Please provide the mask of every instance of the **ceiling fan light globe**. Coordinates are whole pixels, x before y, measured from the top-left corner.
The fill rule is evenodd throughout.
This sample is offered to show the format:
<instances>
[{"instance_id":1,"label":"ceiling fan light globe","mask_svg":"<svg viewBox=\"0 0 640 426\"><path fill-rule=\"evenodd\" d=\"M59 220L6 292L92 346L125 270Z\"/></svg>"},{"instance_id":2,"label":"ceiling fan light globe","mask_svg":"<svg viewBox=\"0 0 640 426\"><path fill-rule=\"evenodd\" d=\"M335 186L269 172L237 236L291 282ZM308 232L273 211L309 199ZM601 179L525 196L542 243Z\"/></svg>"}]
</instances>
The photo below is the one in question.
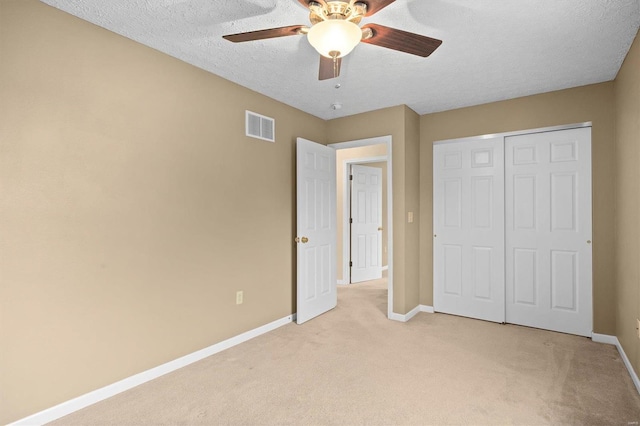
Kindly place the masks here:
<instances>
[{"instance_id":1,"label":"ceiling fan light globe","mask_svg":"<svg viewBox=\"0 0 640 426\"><path fill-rule=\"evenodd\" d=\"M359 26L352 22L344 20L330 19L317 23L311 27L307 35L310 44L322 55L329 58L340 58L349 54L362 39L362 31Z\"/></svg>"}]
</instances>

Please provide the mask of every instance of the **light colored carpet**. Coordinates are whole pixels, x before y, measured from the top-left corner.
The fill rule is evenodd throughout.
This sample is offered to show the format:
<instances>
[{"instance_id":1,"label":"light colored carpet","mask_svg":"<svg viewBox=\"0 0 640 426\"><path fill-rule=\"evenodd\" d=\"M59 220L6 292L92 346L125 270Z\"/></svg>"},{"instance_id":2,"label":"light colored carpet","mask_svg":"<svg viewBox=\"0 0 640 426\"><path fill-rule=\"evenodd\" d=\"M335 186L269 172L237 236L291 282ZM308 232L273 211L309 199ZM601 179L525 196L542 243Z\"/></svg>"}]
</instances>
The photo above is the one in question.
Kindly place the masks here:
<instances>
[{"instance_id":1,"label":"light colored carpet","mask_svg":"<svg viewBox=\"0 0 640 426\"><path fill-rule=\"evenodd\" d=\"M338 308L301 326L291 324L61 419L54 423L63 425L220 424L265 425L270 424L323 425L393 424L402 425L445 424L534 424L624 425L640 421L640 398L615 347L596 343L586 338L509 325L502 325L447 315L421 313L405 324L386 320L386 284L384 280L339 288Z\"/></svg>"}]
</instances>

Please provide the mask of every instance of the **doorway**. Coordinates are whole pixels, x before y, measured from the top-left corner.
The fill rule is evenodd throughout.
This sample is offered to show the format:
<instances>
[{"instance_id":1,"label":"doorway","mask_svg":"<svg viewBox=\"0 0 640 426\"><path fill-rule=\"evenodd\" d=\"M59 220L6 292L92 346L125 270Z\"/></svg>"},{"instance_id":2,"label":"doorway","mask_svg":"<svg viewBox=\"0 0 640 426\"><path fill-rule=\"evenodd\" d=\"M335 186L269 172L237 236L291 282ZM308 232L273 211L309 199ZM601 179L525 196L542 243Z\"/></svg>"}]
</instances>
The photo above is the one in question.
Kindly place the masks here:
<instances>
[{"instance_id":1,"label":"doorway","mask_svg":"<svg viewBox=\"0 0 640 426\"><path fill-rule=\"evenodd\" d=\"M384 162L386 166L386 181L387 193L385 199L387 208L383 208L387 220L382 226L386 242L386 256L388 260L385 270L388 270L387 299L387 318L393 318L393 252L392 187L392 136L386 136L373 138L332 144L328 145L336 150L337 191L338 237L337 251L338 275L338 284L348 284L350 280L349 260L351 239L349 230L350 226L349 220L350 216L349 211L350 200L349 183L350 168L352 164L367 164ZM383 241L383 251L385 246Z\"/></svg>"}]
</instances>

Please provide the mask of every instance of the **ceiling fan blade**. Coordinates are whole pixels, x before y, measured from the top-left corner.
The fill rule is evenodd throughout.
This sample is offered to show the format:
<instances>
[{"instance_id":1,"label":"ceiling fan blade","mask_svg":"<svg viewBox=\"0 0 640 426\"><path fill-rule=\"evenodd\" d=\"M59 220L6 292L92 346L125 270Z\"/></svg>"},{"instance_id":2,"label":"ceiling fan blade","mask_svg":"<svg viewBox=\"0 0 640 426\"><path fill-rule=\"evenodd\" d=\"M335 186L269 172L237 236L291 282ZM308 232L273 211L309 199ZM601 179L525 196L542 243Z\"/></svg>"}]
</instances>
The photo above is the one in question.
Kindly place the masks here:
<instances>
[{"instance_id":1,"label":"ceiling fan blade","mask_svg":"<svg viewBox=\"0 0 640 426\"><path fill-rule=\"evenodd\" d=\"M367 12L365 16L369 17L395 1L396 0L359 0L363 3L367 4Z\"/></svg>"},{"instance_id":2,"label":"ceiling fan blade","mask_svg":"<svg viewBox=\"0 0 640 426\"><path fill-rule=\"evenodd\" d=\"M306 27L302 25L293 25L295 26L290 26L254 31L235 34L227 35L223 36L224 39L234 42L242 42L266 39L286 36L299 35L301 29Z\"/></svg>"},{"instance_id":3,"label":"ceiling fan blade","mask_svg":"<svg viewBox=\"0 0 640 426\"><path fill-rule=\"evenodd\" d=\"M334 63L334 58L328 58L324 56L320 55L319 80L325 80L335 78L340 75L340 71L342 58L336 58Z\"/></svg>"},{"instance_id":4,"label":"ceiling fan blade","mask_svg":"<svg viewBox=\"0 0 640 426\"><path fill-rule=\"evenodd\" d=\"M432 53L442 44L441 40L435 39L417 34L404 31L376 24L368 24L363 26L363 30L368 28L371 29L373 35L368 39L363 38L361 42L372 44L391 49L423 57L428 57Z\"/></svg>"}]
</instances>

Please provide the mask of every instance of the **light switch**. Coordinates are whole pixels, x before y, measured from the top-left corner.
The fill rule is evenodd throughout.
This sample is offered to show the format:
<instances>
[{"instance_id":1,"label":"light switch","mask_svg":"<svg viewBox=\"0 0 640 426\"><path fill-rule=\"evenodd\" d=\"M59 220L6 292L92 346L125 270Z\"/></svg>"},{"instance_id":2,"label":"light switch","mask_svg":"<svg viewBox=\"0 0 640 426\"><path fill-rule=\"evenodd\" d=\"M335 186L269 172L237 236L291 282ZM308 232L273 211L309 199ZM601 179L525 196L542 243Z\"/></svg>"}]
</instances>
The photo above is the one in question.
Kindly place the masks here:
<instances>
[{"instance_id":1,"label":"light switch","mask_svg":"<svg viewBox=\"0 0 640 426\"><path fill-rule=\"evenodd\" d=\"M408 223L413 223L414 219L414 215L413 212L408 212Z\"/></svg>"}]
</instances>

